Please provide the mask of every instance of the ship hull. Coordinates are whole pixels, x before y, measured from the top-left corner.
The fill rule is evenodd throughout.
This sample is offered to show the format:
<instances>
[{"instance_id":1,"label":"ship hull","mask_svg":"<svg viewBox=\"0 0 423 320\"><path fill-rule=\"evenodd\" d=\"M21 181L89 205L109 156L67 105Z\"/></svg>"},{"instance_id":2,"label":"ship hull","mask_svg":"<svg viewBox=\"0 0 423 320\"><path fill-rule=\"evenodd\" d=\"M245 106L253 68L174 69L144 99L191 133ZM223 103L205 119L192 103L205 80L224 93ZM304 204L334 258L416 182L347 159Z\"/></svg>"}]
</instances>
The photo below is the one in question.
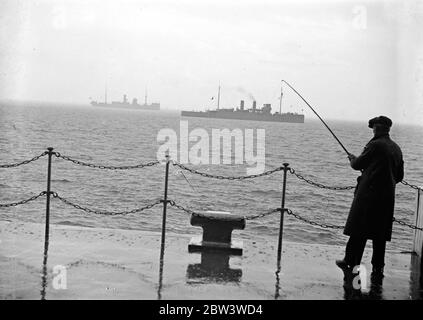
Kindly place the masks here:
<instances>
[{"instance_id":1,"label":"ship hull","mask_svg":"<svg viewBox=\"0 0 423 320\"><path fill-rule=\"evenodd\" d=\"M139 110L156 110L156 111L160 110L160 104L158 103L154 103L145 105L141 105L137 104L137 105L126 103L128 104L122 103L113 103L109 104L103 103L96 103L94 102L90 104L95 107L114 108L124 109Z\"/></svg>"},{"instance_id":2,"label":"ship hull","mask_svg":"<svg viewBox=\"0 0 423 320\"><path fill-rule=\"evenodd\" d=\"M181 116L188 117L212 118L217 119L229 119L240 120L261 121L276 122L299 123L304 123L304 115L300 114L289 113L275 114L264 114L244 112L224 112L210 111L206 112L186 111L181 111Z\"/></svg>"}]
</instances>

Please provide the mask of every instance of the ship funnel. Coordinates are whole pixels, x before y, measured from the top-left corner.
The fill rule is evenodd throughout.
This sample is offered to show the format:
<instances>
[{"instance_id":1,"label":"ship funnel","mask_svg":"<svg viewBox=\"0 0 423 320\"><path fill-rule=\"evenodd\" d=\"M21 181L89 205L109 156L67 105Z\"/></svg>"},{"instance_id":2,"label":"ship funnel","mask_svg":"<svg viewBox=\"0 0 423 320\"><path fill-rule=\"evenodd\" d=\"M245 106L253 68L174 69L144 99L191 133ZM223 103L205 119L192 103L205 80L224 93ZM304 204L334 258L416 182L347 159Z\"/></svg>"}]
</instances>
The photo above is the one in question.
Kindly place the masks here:
<instances>
[{"instance_id":1,"label":"ship funnel","mask_svg":"<svg viewBox=\"0 0 423 320\"><path fill-rule=\"evenodd\" d=\"M256 111L256 102L254 99L252 107L254 111L255 109Z\"/></svg>"},{"instance_id":2,"label":"ship funnel","mask_svg":"<svg viewBox=\"0 0 423 320\"><path fill-rule=\"evenodd\" d=\"M240 103L240 110L244 110L244 100L241 100Z\"/></svg>"}]
</instances>

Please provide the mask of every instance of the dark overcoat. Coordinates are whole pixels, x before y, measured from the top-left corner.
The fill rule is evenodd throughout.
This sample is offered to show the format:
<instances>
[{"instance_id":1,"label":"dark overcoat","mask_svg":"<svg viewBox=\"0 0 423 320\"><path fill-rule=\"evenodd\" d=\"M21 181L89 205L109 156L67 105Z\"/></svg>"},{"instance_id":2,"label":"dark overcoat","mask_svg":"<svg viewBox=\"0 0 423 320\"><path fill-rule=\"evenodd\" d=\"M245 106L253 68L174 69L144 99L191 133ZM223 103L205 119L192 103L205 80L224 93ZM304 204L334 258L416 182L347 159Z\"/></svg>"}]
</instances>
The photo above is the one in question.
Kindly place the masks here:
<instances>
[{"instance_id":1,"label":"dark overcoat","mask_svg":"<svg viewBox=\"0 0 423 320\"><path fill-rule=\"evenodd\" d=\"M391 241L395 196L395 184L403 180L404 170L404 164L401 149L395 142L391 140L388 133L383 134L377 135L368 142L361 155L351 161L351 167L356 170L361 170L362 174L357 180L358 182L354 193L354 197L344 231L345 235L360 237L367 239Z\"/></svg>"}]
</instances>

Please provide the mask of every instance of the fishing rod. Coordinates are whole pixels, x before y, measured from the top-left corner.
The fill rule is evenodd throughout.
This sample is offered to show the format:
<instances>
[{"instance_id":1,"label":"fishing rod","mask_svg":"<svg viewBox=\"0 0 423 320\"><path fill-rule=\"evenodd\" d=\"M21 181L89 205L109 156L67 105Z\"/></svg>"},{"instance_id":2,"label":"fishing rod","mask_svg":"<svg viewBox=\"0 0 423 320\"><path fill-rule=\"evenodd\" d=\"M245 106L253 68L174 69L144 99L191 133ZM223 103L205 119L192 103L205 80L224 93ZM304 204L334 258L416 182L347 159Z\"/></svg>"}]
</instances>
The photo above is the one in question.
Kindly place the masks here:
<instances>
[{"instance_id":1,"label":"fishing rod","mask_svg":"<svg viewBox=\"0 0 423 320\"><path fill-rule=\"evenodd\" d=\"M339 144L347 154L347 155L351 155L350 154L338 138L330 128L325 122L313 108L302 96L302 95L295 90L287 81L283 80L281 81L286 84L301 98L314 113L321 121L329 131Z\"/></svg>"}]
</instances>

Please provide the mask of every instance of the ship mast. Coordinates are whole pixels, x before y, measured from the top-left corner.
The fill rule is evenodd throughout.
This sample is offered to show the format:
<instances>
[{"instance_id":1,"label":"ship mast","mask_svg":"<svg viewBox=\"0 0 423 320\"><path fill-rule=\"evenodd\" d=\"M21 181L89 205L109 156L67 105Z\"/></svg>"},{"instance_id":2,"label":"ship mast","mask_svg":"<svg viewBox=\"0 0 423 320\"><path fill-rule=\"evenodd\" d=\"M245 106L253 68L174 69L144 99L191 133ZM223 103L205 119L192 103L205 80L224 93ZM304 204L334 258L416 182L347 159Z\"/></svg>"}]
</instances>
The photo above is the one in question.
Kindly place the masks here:
<instances>
[{"instance_id":1,"label":"ship mast","mask_svg":"<svg viewBox=\"0 0 423 320\"><path fill-rule=\"evenodd\" d=\"M147 105L147 85L145 88L145 103L143 104Z\"/></svg>"},{"instance_id":2,"label":"ship mast","mask_svg":"<svg viewBox=\"0 0 423 320\"><path fill-rule=\"evenodd\" d=\"M219 83L218 94L217 108L219 111L220 99L220 81Z\"/></svg>"},{"instance_id":3,"label":"ship mast","mask_svg":"<svg viewBox=\"0 0 423 320\"><path fill-rule=\"evenodd\" d=\"M281 116L282 112L281 114L282 101L283 93L283 88L281 85L281 89L280 102L280 111L279 112Z\"/></svg>"},{"instance_id":4,"label":"ship mast","mask_svg":"<svg viewBox=\"0 0 423 320\"><path fill-rule=\"evenodd\" d=\"M107 104L107 82L105 85L105 104Z\"/></svg>"}]
</instances>

